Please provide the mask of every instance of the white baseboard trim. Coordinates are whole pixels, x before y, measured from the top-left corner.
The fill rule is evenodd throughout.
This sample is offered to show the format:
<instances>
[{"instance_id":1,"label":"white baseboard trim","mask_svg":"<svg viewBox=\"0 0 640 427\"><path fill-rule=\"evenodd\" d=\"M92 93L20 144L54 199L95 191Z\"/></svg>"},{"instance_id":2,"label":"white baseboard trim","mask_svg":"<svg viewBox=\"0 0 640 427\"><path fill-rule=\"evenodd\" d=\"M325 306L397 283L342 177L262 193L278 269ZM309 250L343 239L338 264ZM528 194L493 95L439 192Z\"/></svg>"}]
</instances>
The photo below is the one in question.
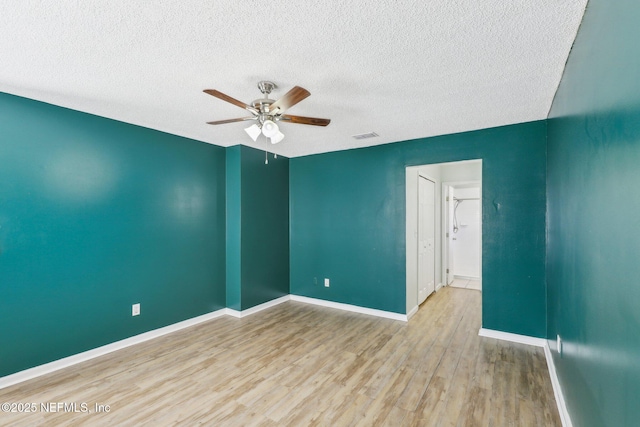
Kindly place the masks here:
<instances>
[{"instance_id":1,"label":"white baseboard trim","mask_svg":"<svg viewBox=\"0 0 640 427\"><path fill-rule=\"evenodd\" d=\"M557 405L563 427L572 427L573 425L567 408L566 403L555 367L555 364L547 341L544 348L546 360Z\"/></svg>"},{"instance_id":2,"label":"white baseboard trim","mask_svg":"<svg viewBox=\"0 0 640 427\"><path fill-rule=\"evenodd\" d=\"M290 295L292 301L300 302L332 308L358 313L407 322L408 320L408 316L402 314L373 309L347 304L318 299L295 295Z\"/></svg>"},{"instance_id":3,"label":"white baseboard trim","mask_svg":"<svg viewBox=\"0 0 640 427\"><path fill-rule=\"evenodd\" d=\"M478 276L470 276L458 275L454 275L454 279L467 280L480 280L480 277Z\"/></svg>"},{"instance_id":4,"label":"white baseboard trim","mask_svg":"<svg viewBox=\"0 0 640 427\"><path fill-rule=\"evenodd\" d=\"M129 347L192 326L226 315L226 309L221 309L216 311L150 331L137 335L109 344L61 359L41 365L12 374L0 378L0 389L4 388L80 363L105 355L109 353Z\"/></svg>"},{"instance_id":5,"label":"white baseboard trim","mask_svg":"<svg viewBox=\"0 0 640 427\"><path fill-rule=\"evenodd\" d=\"M242 311L238 311L233 309L226 308L226 314L230 315L237 318L242 318L256 313L280 304L290 300L290 295L285 295L285 296L278 298L250 308Z\"/></svg>"},{"instance_id":6,"label":"white baseboard trim","mask_svg":"<svg viewBox=\"0 0 640 427\"><path fill-rule=\"evenodd\" d=\"M411 319L418 311L419 307L417 306L415 306L412 310L411 309L407 315L407 320Z\"/></svg>"},{"instance_id":7,"label":"white baseboard trim","mask_svg":"<svg viewBox=\"0 0 640 427\"><path fill-rule=\"evenodd\" d=\"M481 328L479 332L479 336L498 339L518 343L530 345L543 348L554 393L556 403L563 427L573 427L562 391L549 345L547 339L538 338Z\"/></svg>"},{"instance_id":8,"label":"white baseboard trim","mask_svg":"<svg viewBox=\"0 0 640 427\"><path fill-rule=\"evenodd\" d=\"M226 315L242 318L291 300L305 303L333 308L380 317L407 322L409 316L396 313L311 298L292 295L286 295L281 297L242 311L225 308L193 318L147 332L71 356L5 376L0 378L0 389L4 388L84 362L140 343Z\"/></svg>"},{"instance_id":9,"label":"white baseboard trim","mask_svg":"<svg viewBox=\"0 0 640 427\"><path fill-rule=\"evenodd\" d=\"M442 283L438 283L438 284L435 289L435 292L438 292L443 286L443 284Z\"/></svg>"},{"instance_id":10,"label":"white baseboard trim","mask_svg":"<svg viewBox=\"0 0 640 427\"><path fill-rule=\"evenodd\" d=\"M479 331L479 336L484 337L491 338L513 342L518 343L530 345L538 347L545 347L546 343L546 339L527 336L499 331L489 329L481 328Z\"/></svg>"}]
</instances>

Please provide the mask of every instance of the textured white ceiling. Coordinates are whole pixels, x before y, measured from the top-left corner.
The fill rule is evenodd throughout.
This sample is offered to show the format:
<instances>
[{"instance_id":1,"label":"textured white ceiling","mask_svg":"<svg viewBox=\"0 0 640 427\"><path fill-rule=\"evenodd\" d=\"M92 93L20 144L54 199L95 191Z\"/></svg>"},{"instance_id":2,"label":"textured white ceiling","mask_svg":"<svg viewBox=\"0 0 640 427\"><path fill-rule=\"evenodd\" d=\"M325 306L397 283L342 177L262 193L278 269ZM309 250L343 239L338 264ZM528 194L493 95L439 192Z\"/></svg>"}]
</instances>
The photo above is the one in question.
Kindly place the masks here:
<instances>
[{"instance_id":1,"label":"textured white ceiling","mask_svg":"<svg viewBox=\"0 0 640 427\"><path fill-rule=\"evenodd\" d=\"M243 130L247 122L213 126L204 122L246 116L245 111L201 92L204 88L216 89L247 103L261 96L255 84L267 78L280 86L271 96L277 99L296 84L310 90L311 96L287 111L291 114L332 119L328 128L284 123L280 125L286 139L271 149L280 154L291 157L537 120L546 117L588 0L429 0L407 1L383 0L270 1L134 0L1 0L0 5L0 91L23 96L223 146L241 144L264 148L264 138L254 144ZM380 137L356 141L351 135L375 131Z\"/></svg>"}]
</instances>

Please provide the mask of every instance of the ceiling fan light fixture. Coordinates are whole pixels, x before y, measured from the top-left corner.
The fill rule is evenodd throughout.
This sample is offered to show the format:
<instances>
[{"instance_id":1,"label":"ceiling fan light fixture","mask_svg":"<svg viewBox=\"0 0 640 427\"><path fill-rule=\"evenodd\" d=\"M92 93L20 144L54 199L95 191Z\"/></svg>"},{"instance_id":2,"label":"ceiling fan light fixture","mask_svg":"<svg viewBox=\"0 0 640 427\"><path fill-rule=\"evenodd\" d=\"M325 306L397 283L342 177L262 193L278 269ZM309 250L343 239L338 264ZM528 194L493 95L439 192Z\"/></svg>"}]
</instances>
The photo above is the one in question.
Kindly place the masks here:
<instances>
[{"instance_id":1,"label":"ceiling fan light fixture","mask_svg":"<svg viewBox=\"0 0 640 427\"><path fill-rule=\"evenodd\" d=\"M253 124L252 126L245 128L245 131L252 139L255 142L260 134L262 132L260 128L257 124Z\"/></svg>"},{"instance_id":2,"label":"ceiling fan light fixture","mask_svg":"<svg viewBox=\"0 0 640 427\"><path fill-rule=\"evenodd\" d=\"M311 92L296 85L278 100L270 99L268 95L277 87L272 81L261 81L257 84L264 97L256 100L249 105L215 89L204 89L205 93L250 112L252 116L223 120L210 121L206 124L217 125L252 120L257 122L251 126L245 128L245 132L256 142L261 133L265 136L265 154L269 143L276 144L282 141L285 136L280 130L276 122L283 120L291 123L318 126L326 126L330 123L330 119L298 116L283 113L309 96Z\"/></svg>"},{"instance_id":3,"label":"ceiling fan light fixture","mask_svg":"<svg viewBox=\"0 0 640 427\"><path fill-rule=\"evenodd\" d=\"M265 120L263 123L262 128L262 132L266 137L271 138L275 136L276 134L280 133L277 124L271 120Z\"/></svg>"},{"instance_id":4,"label":"ceiling fan light fixture","mask_svg":"<svg viewBox=\"0 0 640 427\"><path fill-rule=\"evenodd\" d=\"M270 137L270 141L272 144L276 144L283 140L285 135L278 131L277 133Z\"/></svg>"}]
</instances>

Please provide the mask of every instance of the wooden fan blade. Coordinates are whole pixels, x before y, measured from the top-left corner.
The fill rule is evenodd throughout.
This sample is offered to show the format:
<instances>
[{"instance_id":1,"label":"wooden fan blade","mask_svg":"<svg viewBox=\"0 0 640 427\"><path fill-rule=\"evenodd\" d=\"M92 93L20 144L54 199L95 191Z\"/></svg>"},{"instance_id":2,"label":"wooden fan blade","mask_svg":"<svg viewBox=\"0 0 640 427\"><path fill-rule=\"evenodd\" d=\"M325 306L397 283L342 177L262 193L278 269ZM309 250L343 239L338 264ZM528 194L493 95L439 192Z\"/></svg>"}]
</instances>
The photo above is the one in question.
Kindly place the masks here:
<instances>
[{"instance_id":1,"label":"wooden fan blade","mask_svg":"<svg viewBox=\"0 0 640 427\"><path fill-rule=\"evenodd\" d=\"M273 103L270 107L270 111L272 112L278 109L282 112L293 106L309 96L310 92L305 89L298 86L295 86L281 98Z\"/></svg>"},{"instance_id":2,"label":"wooden fan blade","mask_svg":"<svg viewBox=\"0 0 640 427\"><path fill-rule=\"evenodd\" d=\"M213 125L217 125L229 123L245 121L249 120L253 120L256 118L254 117L245 117L241 118L238 118L230 119L215 121L207 122L207 124Z\"/></svg>"},{"instance_id":3,"label":"wooden fan blade","mask_svg":"<svg viewBox=\"0 0 640 427\"><path fill-rule=\"evenodd\" d=\"M213 89L206 89L202 92L204 92L224 101L228 102L239 107L247 110L253 112L258 112L253 107L242 102L223 93Z\"/></svg>"},{"instance_id":4,"label":"wooden fan blade","mask_svg":"<svg viewBox=\"0 0 640 427\"><path fill-rule=\"evenodd\" d=\"M330 119L317 118L309 117L298 116L288 115L283 115L280 120L289 121L298 124L303 124L319 126L326 126L330 123Z\"/></svg>"}]
</instances>

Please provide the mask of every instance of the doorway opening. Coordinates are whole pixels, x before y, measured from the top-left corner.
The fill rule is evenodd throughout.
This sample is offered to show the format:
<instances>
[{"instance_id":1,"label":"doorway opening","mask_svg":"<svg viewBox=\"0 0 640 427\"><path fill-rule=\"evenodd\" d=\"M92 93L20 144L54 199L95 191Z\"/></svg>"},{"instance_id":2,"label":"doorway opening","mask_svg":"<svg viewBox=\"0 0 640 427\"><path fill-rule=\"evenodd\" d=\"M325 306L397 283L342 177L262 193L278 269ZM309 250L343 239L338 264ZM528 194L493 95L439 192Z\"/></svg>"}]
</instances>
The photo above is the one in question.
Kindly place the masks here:
<instances>
[{"instance_id":1,"label":"doorway opening","mask_svg":"<svg viewBox=\"0 0 640 427\"><path fill-rule=\"evenodd\" d=\"M462 287L481 290L482 276L482 160L476 160L412 166L406 168L406 287L407 317L411 317L428 296L445 286Z\"/></svg>"},{"instance_id":2,"label":"doorway opening","mask_svg":"<svg viewBox=\"0 0 640 427\"><path fill-rule=\"evenodd\" d=\"M481 228L482 224L481 211L481 181L471 181L469 182L446 182L442 184L445 197L443 201L443 208L446 230L442 240L443 248L444 285L481 290Z\"/></svg>"}]
</instances>

